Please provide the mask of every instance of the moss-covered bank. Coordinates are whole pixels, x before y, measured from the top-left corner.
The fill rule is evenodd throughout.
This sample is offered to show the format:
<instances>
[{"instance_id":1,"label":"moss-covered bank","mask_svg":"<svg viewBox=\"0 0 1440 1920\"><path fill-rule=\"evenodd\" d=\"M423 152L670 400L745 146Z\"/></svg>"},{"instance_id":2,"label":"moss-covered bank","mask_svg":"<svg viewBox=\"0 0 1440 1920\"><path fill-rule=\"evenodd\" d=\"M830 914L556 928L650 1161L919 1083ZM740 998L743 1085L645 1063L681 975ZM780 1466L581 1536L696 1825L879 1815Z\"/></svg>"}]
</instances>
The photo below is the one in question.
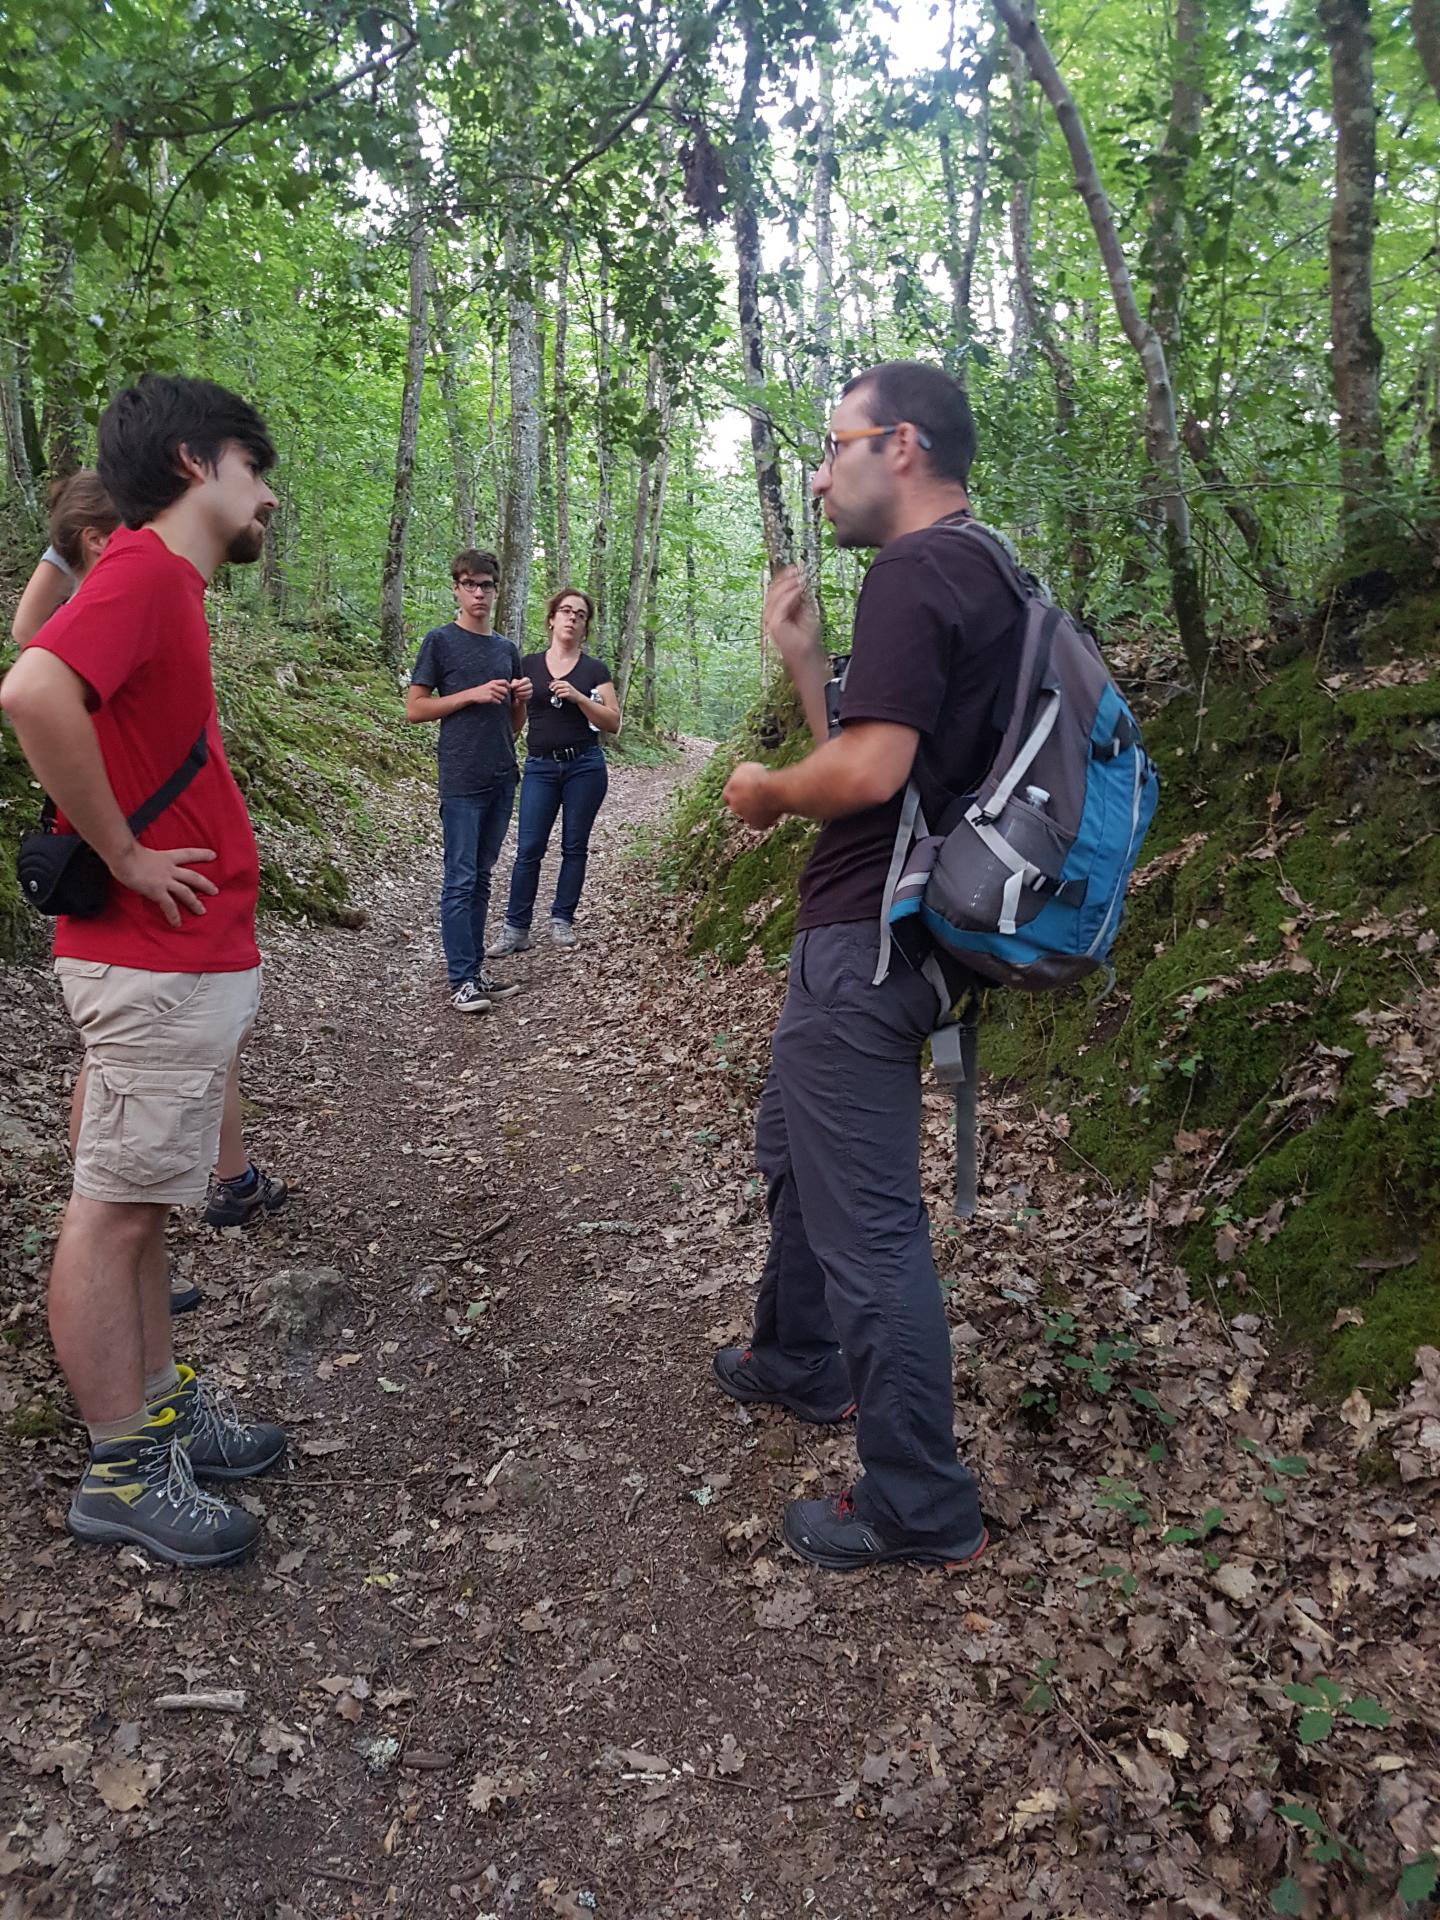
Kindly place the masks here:
<instances>
[{"instance_id":1,"label":"moss-covered bank","mask_svg":"<svg viewBox=\"0 0 1440 1920\"><path fill-rule=\"evenodd\" d=\"M1413 1374L1415 1347L1440 1340L1440 848L1440 683L1417 667L1325 682L1309 656L1264 679L1253 675L1210 690L1203 713L1191 698L1173 700L1146 728L1163 777L1163 797L1116 956L1117 989L1053 1000L992 995L983 1044L990 1072L1021 1077L1038 1100L1070 1114L1072 1145L1111 1180L1151 1194L1187 1268L1225 1301L1267 1314L1314 1355L1318 1388L1341 1395L1357 1384L1385 1396ZM694 942L733 961L754 944L778 959L791 935L795 880L810 831L792 823L764 840L724 819L718 795L733 756L720 755L680 800L669 837L664 872L694 896ZM739 753L755 755L760 725L752 719ZM1365 648L1371 660L1386 656L1383 638Z\"/></svg>"}]
</instances>

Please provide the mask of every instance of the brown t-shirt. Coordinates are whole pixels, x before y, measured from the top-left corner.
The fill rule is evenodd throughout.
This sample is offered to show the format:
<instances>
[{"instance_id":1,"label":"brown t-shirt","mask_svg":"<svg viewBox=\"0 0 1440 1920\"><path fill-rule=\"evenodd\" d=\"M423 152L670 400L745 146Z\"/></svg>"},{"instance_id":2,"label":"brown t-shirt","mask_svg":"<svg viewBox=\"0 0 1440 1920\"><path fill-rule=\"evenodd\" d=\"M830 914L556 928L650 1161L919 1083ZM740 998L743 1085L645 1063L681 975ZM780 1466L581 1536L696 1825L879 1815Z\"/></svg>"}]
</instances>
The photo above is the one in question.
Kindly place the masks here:
<instances>
[{"instance_id":1,"label":"brown t-shirt","mask_svg":"<svg viewBox=\"0 0 1440 1920\"><path fill-rule=\"evenodd\" d=\"M838 713L842 725L875 720L914 728L920 736L913 772L930 831L946 832L956 818L956 802L975 790L997 752L1015 689L1021 604L984 539L942 524L901 536L879 550L863 582L854 620L852 655ZM903 800L903 790L886 803L824 824L800 881L797 929L878 918Z\"/></svg>"}]
</instances>

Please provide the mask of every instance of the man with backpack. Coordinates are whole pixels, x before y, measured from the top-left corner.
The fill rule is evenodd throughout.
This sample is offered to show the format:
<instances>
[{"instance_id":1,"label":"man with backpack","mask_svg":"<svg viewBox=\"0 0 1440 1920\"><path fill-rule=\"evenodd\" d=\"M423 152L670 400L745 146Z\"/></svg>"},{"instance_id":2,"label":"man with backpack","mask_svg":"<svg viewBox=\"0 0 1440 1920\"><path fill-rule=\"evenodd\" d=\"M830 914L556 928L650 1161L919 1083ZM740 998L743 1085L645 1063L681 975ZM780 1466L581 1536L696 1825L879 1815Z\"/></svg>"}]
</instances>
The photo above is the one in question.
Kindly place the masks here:
<instances>
[{"instance_id":1,"label":"man with backpack","mask_svg":"<svg viewBox=\"0 0 1440 1920\"><path fill-rule=\"evenodd\" d=\"M99 423L99 474L122 522L73 599L46 623L3 680L0 703L37 778L59 811L58 832L33 838L29 894L56 918L56 974L86 1050L86 1088L74 1141L73 1183L49 1277L49 1322L57 1354L90 1435L89 1459L67 1515L70 1531L86 1541L134 1543L158 1559L188 1568L227 1564L253 1548L262 1523L249 1512L199 1488L196 1477L231 1482L268 1470L284 1456L287 1436L276 1425L241 1423L229 1402L173 1357L165 1232L171 1205L204 1205L219 1138L227 1077L258 1010L261 965L254 932L259 858L244 801L225 760L212 677L204 589L220 565L258 560L275 499L263 477L276 457L262 420L243 399L207 381L148 374L113 400Z\"/></svg>"},{"instance_id":2,"label":"man with backpack","mask_svg":"<svg viewBox=\"0 0 1440 1920\"><path fill-rule=\"evenodd\" d=\"M772 1233L749 1347L721 1349L713 1365L718 1384L737 1401L775 1403L802 1419L827 1424L854 1414L863 1477L836 1498L791 1501L783 1517L786 1543L808 1561L841 1571L897 1560L947 1564L975 1559L987 1544L975 1478L956 1456L950 1341L919 1183L920 1053L947 1007L928 975L898 961L877 985L882 910L907 784L914 780L927 818L940 831L991 765L1014 693L1020 600L987 542L956 537L970 513L967 483L976 437L965 393L940 370L905 361L876 366L849 382L833 414L813 487L841 547L878 549L860 593L834 738L827 738L826 665L815 608L794 570L777 575L766 599L765 622L801 698L817 749L788 768L737 765L724 791L729 809L762 830L790 813L824 822L802 879L787 993L757 1120L757 1161L767 1180Z\"/></svg>"}]
</instances>

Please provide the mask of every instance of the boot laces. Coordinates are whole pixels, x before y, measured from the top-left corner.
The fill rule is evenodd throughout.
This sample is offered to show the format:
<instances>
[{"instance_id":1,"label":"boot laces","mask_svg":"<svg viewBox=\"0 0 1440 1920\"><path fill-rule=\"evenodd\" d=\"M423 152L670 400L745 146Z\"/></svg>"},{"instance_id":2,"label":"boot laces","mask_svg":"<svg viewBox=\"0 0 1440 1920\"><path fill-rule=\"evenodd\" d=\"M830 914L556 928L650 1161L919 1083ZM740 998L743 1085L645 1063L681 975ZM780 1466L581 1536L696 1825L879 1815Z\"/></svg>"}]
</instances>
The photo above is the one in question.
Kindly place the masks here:
<instances>
[{"instance_id":1,"label":"boot laces","mask_svg":"<svg viewBox=\"0 0 1440 1920\"><path fill-rule=\"evenodd\" d=\"M194 1430L198 1437L216 1439L223 1450L245 1442L249 1436L249 1429L240 1419L232 1399L228 1393L197 1379L195 1386Z\"/></svg>"},{"instance_id":2,"label":"boot laces","mask_svg":"<svg viewBox=\"0 0 1440 1920\"><path fill-rule=\"evenodd\" d=\"M159 1471L151 1471L150 1486L172 1506L198 1520L220 1520L229 1511L224 1501L203 1491L197 1484L187 1451L181 1445L172 1443L163 1448L156 1448L153 1467L159 1469L161 1452L167 1455L163 1484Z\"/></svg>"}]
</instances>

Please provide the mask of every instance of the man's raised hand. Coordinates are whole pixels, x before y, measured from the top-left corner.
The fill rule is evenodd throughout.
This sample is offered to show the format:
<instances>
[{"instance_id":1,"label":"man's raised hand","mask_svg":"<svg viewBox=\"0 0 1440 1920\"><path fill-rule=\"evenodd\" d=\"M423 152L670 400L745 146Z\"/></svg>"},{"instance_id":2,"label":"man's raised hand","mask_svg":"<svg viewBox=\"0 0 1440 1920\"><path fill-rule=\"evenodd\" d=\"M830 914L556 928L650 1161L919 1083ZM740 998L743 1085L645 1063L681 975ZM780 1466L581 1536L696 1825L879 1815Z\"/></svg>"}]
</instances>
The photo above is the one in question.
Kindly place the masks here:
<instances>
[{"instance_id":1,"label":"man's raised hand","mask_svg":"<svg viewBox=\"0 0 1440 1920\"><path fill-rule=\"evenodd\" d=\"M819 653L820 625L818 609L805 577L799 568L791 566L780 570L772 580L764 602L763 625L788 667L793 667L798 659Z\"/></svg>"},{"instance_id":2,"label":"man's raised hand","mask_svg":"<svg viewBox=\"0 0 1440 1920\"><path fill-rule=\"evenodd\" d=\"M512 683L509 679L497 678L477 685L470 690L472 704L495 704L506 703L510 700Z\"/></svg>"},{"instance_id":3,"label":"man's raised hand","mask_svg":"<svg viewBox=\"0 0 1440 1920\"><path fill-rule=\"evenodd\" d=\"M533 696L533 683L529 677L521 677L513 680L509 683L512 700L519 704L527 704Z\"/></svg>"},{"instance_id":4,"label":"man's raised hand","mask_svg":"<svg viewBox=\"0 0 1440 1920\"><path fill-rule=\"evenodd\" d=\"M194 863L214 861L214 850L192 848L156 850L134 841L109 867L116 881L156 903L171 927L180 927L182 906L195 917L206 913L201 896L217 894L220 889L207 876L191 870Z\"/></svg>"}]
</instances>

